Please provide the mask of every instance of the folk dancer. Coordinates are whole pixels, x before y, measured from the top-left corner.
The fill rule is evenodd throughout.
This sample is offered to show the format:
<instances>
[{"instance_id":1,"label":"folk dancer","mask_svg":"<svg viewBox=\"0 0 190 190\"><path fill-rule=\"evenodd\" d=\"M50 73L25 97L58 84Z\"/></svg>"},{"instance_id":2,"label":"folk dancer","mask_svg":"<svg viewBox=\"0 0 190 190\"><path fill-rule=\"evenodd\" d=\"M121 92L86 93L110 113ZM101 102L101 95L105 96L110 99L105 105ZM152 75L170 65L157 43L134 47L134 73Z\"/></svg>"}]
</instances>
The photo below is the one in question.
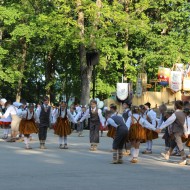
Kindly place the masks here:
<instances>
[{"instance_id":1,"label":"folk dancer","mask_svg":"<svg viewBox=\"0 0 190 190\"><path fill-rule=\"evenodd\" d=\"M170 149L165 153L161 153L162 156L167 160L169 160L171 153L172 155L173 150L176 146L177 145L179 149L181 157L182 160L178 163L181 165L185 165L187 164L186 155L184 149L182 140L182 136L184 133L185 113L182 111L183 107L183 103L181 100L177 100L174 105L174 109L175 111L156 131L160 133L162 129L163 129L172 124L172 131L174 139L173 143L171 143Z\"/></svg>"},{"instance_id":2,"label":"folk dancer","mask_svg":"<svg viewBox=\"0 0 190 190\"><path fill-rule=\"evenodd\" d=\"M15 142L17 139L17 135L19 131L19 126L21 119L18 115L18 108L11 104L13 103L9 100L8 100L5 105L5 106L7 109L5 113L1 118L8 118L10 116L12 120L11 123L11 139L7 140L7 142Z\"/></svg>"},{"instance_id":3,"label":"folk dancer","mask_svg":"<svg viewBox=\"0 0 190 190\"><path fill-rule=\"evenodd\" d=\"M8 118L4 118L0 119L0 125L2 126L3 130L3 135L2 139L7 139L9 134L10 127L11 121L11 119L12 121L11 116L6 117ZM2 116L5 112L6 111L5 104L7 101L5 98L2 98L0 101L1 109L0 116Z\"/></svg>"},{"instance_id":4,"label":"folk dancer","mask_svg":"<svg viewBox=\"0 0 190 190\"><path fill-rule=\"evenodd\" d=\"M38 138L39 136L40 145L40 149L46 149L45 143L47 138L47 131L51 124L51 115L52 109L51 111L51 106L49 106L49 97L45 96L43 100L43 104L37 108L36 112L38 119L39 123L38 125L39 129Z\"/></svg>"},{"instance_id":5,"label":"folk dancer","mask_svg":"<svg viewBox=\"0 0 190 190\"><path fill-rule=\"evenodd\" d=\"M158 133L154 132L154 131L147 129L146 128L147 139L146 146L146 150L141 153L146 154L152 154L152 151L153 139L157 139L158 137ZM144 118L150 123L156 127L157 127L156 114L150 107L151 107L151 105L148 101L145 105L144 103L145 109Z\"/></svg>"},{"instance_id":6,"label":"folk dancer","mask_svg":"<svg viewBox=\"0 0 190 190\"><path fill-rule=\"evenodd\" d=\"M28 105L28 109L23 111L22 112L22 119L19 126L19 130L20 134L23 134L24 136L25 149L31 149L30 145L29 144L30 138L30 134L35 133L37 134L38 132L38 128L36 123L39 123L37 115L35 111L34 110L34 103L33 105L32 103Z\"/></svg>"},{"instance_id":7,"label":"folk dancer","mask_svg":"<svg viewBox=\"0 0 190 190\"><path fill-rule=\"evenodd\" d=\"M90 116L90 142L91 146L90 149L91 151L95 151L97 150L97 146L99 142L99 133L100 121L103 127L104 125L105 119L102 115L102 111L97 106L97 101L93 99L93 100L90 101L90 106L86 111L82 118L81 118L79 122L82 122Z\"/></svg>"},{"instance_id":8,"label":"folk dancer","mask_svg":"<svg viewBox=\"0 0 190 190\"><path fill-rule=\"evenodd\" d=\"M132 114L128 119L126 123L127 128L128 126L129 134L129 140L131 143L131 152L132 158L131 163L137 163L138 161L139 152L140 144L141 142L145 142L147 137L145 128L151 130L156 130L155 126L151 124L146 120L142 118L142 117L139 113L140 111L138 106L133 106L132 109Z\"/></svg>"},{"instance_id":9,"label":"folk dancer","mask_svg":"<svg viewBox=\"0 0 190 190\"><path fill-rule=\"evenodd\" d=\"M59 148L62 149L68 149L67 140L67 136L71 134L71 128L69 120L75 124L77 123L77 122L73 116L67 108L67 106L66 102L62 101L60 105L60 108L57 115L57 118L54 129L54 134L58 135L59 137Z\"/></svg>"},{"instance_id":10,"label":"folk dancer","mask_svg":"<svg viewBox=\"0 0 190 190\"><path fill-rule=\"evenodd\" d=\"M115 164L122 164L123 162L122 158L123 156L122 150L124 146L125 141L126 143L126 138L128 134L128 129L122 116L120 115L115 114L114 112L110 110L111 111L106 111L106 114L107 124L110 125L116 129L115 135L112 146L113 152L113 159L112 163Z\"/></svg>"},{"instance_id":11,"label":"folk dancer","mask_svg":"<svg viewBox=\"0 0 190 190\"><path fill-rule=\"evenodd\" d=\"M132 115L131 108L131 103L127 101L125 101L124 103L123 101L122 108L123 106L123 111L122 115L125 121L126 122L130 115L131 116ZM131 143L130 142L126 142L124 145L125 151L122 153L127 156L130 155Z\"/></svg>"}]
</instances>

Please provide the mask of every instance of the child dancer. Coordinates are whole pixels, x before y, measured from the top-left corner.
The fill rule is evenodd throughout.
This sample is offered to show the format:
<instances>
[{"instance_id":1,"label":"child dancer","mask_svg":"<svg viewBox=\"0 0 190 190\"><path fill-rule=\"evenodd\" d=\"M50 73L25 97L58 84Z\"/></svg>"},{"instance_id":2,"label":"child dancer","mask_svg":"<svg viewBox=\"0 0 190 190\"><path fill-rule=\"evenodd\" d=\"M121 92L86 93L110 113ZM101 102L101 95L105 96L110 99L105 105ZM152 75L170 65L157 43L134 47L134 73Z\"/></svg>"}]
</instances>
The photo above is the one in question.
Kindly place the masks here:
<instances>
[{"instance_id":1,"label":"child dancer","mask_svg":"<svg viewBox=\"0 0 190 190\"><path fill-rule=\"evenodd\" d=\"M144 127L151 130L156 130L155 126L151 124L140 116L139 111L139 107L135 106L133 106L132 109L132 116L129 117L126 123L127 126L129 130L129 139L131 143L131 152L132 158L131 163L137 163L138 161L139 150L140 144L141 142L145 142L146 140L146 131L144 128Z\"/></svg>"},{"instance_id":2,"label":"child dancer","mask_svg":"<svg viewBox=\"0 0 190 190\"><path fill-rule=\"evenodd\" d=\"M186 117L182 110L183 108L183 103L181 100L177 100L174 105L175 112L161 125L159 129L155 130L158 132L161 132L162 129L172 124L172 131L174 139L173 143L171 143L170 148L166 153L161 153L162 156L167 160L169 160L170 156L173 151L173 150L176 146L177 145L179 149L182 160L178 163L181 165L186 165L187 163L186 159L186 155L184 151L182 140L181 138L184 132L184 128L185 118Z\"/></svg>"},{"instance_id":3,"label":"child dancer","mask_svg":"<svg viewBox=\"0 0 190 190\"><path fill-rule=\"evenodd\" d=\"M113 159L112 163L115 164L122 164L123 162L122 158L123 156L122 150L128 134L128 129L126 125L122 116L121 115L117 115L112 111L106 111L106 115L107 123L108 124L117 129L116 130L115 136L113 142L112 149L113 147Z\"/></svg>"},{"instance_id":4,"label":"child dancer","mask_svg":"<svg viewBox=\"0 0 190 190\"><path fill-rule=\"evenodd\" d=\"M58 112L56 121L54 129L54 134L58 135L59 137L59 148L62 149L68 149L67 142L67 136L71 134L71 128L70 123L69 120L74 123L77 123L75 119L68 109L67 110L67 106L66 102L62 101L60 105L60 108ZM63 144L64 141L64 146ZM68 117L69 119L68 121Z\"/></svg>"},{"instance_id":5,"label":"child dancer","mask_svg":"<svg viewBox=\"0 0 190 190\"><path fill-rule=\"evenodd\" d=\"M19 126L19 130L20 134L23 134L24 136L24 142L26 147L24 148L28 149L32 149L29 144L30 138L30 134L34 133L38 133L38 131L37 124L35 123L39 123L38 120L37 114L34 111L34 106L32 103L28 105L28 109L23 111L22 112L22 119Z\"/></svg>"},{"instance_id":6,"label":"child dancer","mask_svg":"<svg viewBox=\"0 0 190 190\"><path fill-rule=\"evenodd\" d=\"M99 133L100 121L103 127L104 125L105 120L103 116L102 117L102 113L101 109L98 109L96 99L95 101L94 99L90 101L90 105L89 109L87 109L84 115L80 120L79 122L83 122L87 117L88 119L90 114L90 141L91 145L90 150L93 151L97 150L97 145L99 142Z\"/></svg>"}]
</instances>

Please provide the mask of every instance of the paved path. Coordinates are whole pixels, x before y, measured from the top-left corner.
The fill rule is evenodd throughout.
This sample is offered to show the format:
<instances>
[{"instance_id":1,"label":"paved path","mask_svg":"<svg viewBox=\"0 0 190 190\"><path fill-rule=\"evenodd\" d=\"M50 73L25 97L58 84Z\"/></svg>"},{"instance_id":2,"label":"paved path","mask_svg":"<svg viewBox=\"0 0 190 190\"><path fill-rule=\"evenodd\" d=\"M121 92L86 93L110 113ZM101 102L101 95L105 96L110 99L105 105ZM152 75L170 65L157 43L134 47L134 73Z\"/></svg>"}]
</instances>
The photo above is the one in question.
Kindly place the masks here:
<instances>
[{"instance_id":1,"label":"paved path","mask_svg":"<svg viewBox=\"0 0 190 190\"><path fill-rule=\"evenodd\" d=\"M156 140L154 142L154 153L151 155L140 155L139 163L135 164L129 163L130 157L124 157L124 164L118 165L110 164L112 157L111 148L112 140L106 136L106 131L103 138L102 136L98 152L89 152L89 144L88 131L85 131L84 137L78 137L76 133L73 133L68 139L69 150L64 150L58 149L57 136L54 136L52 130L48 131L47 149L43 151L39 149L39 143L36 135L33 136L34 140L30 142L33 148L32 150L25 150L23 142L10 143L2 141L0 143L1 156L0 159L0 190L55 190L59 189L64 190L129 190L180 190L190 190L190 166L180 166L175 163L180 159L177 157L172 157L170 163L166 162L160 155L160 153L164 148L162 139ZM142 145L140 150L144 150L144 145Z\"/></svg>"}]
</instances>

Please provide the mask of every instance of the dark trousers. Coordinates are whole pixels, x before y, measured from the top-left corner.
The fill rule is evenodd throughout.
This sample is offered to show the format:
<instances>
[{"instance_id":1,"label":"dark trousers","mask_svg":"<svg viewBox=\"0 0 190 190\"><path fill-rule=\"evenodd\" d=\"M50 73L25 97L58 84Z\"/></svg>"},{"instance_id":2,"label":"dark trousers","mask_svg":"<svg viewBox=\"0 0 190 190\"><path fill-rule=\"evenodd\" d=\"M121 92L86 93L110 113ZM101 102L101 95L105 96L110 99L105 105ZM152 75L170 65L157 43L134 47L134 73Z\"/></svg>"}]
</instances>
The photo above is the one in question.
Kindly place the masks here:
<instances>
[{"instance_id":1,"label":"dark trousers","mask_svg":"<svg viewBox=\"0 0 190 190\"><path fill-rule=\"evenodd\" d=\"M40 127L39 130L39 135L38 133L39 139L40 140L46 140L47 136L47 131L48 127Z\"/></svg>"},{"instance_id":2,"label":"dark trousers","mask_svg":"<svg viewBox=\"0 0 190 190\"><path fill-rule=\"evenodd\" d=\"M100 123L95 123L97 124L90 123L90 143L99 143L99 131Z\"/></svg>"},{"instance_id":3,"label":"dark trousers","mask_svg":"<svg viewBox=\"0 0 190 190\"><path fill-rule=\"evenodd\" d=\"M128 133L128 130L127 129L123 129L117 128L115 138L114 137L112 148L116 150L119 149L123 149L124 144L125 144Z\"/></svg>"}]
</instances>

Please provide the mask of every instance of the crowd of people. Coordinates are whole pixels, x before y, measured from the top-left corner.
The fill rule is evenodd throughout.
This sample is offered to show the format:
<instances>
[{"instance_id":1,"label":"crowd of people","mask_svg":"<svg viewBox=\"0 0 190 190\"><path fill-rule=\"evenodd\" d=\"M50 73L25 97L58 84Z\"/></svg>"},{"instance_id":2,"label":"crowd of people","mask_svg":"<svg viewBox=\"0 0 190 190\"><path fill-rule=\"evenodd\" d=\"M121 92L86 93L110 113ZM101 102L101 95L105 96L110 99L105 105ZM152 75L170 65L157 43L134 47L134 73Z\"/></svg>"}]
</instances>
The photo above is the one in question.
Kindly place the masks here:
<instances>
[{"instance_id":1,"label":"crowd of people","mask_svg":"<svg viewBox=\"0 0 190 190\"><path fill-rule=\"evenodd\" d=\"M8 142L14 142L19 139L24 139L25 147L27 149L31 149L30 143L31 135L34 133L38 134L40 149L46 149L47 130L53 127L54 134L58 136L58 145L60 149L68 149L68 137L73 130L77 130L79 138L83 136L83 130L88 120L89 127L90 151L96 151L100 142L100 137L99 130L108 129L107 136L113 138L112 148L113 156L112 164L123 164L123 155L132 155L131 163L137 163L138 161L140 145L146 142L146 149L142 151L142 154L152 154L153 148L153 140L159 138L159 133L164 132L163 138L165 141L165 152L160 154L168 161L171 155L180 155L181 157L180 165L184 165L187 164L187 159L190 155L186 155L184 148L184 142L187 147L190 147L190 102L183 102L180 100L175 101L174 105L174 109L167 109L165 104L159 105L159 115L151 108L151 104L148 102L143 105L133 106L128 102L123 101L123 112L119 113L117 110L117 105L112 104L102 110L98 107L96 99L91 100L88 107L78 105L72 105L68 108L67 103L63 101L57 106L49 106L49 97L44 97L43 102L36 107L31 103L28 104L26 100L23 99L19 102L12 102L3 98L0 101L1 108L0 123L3 130L3 139Z\"/></svg>"}]
</instances>

